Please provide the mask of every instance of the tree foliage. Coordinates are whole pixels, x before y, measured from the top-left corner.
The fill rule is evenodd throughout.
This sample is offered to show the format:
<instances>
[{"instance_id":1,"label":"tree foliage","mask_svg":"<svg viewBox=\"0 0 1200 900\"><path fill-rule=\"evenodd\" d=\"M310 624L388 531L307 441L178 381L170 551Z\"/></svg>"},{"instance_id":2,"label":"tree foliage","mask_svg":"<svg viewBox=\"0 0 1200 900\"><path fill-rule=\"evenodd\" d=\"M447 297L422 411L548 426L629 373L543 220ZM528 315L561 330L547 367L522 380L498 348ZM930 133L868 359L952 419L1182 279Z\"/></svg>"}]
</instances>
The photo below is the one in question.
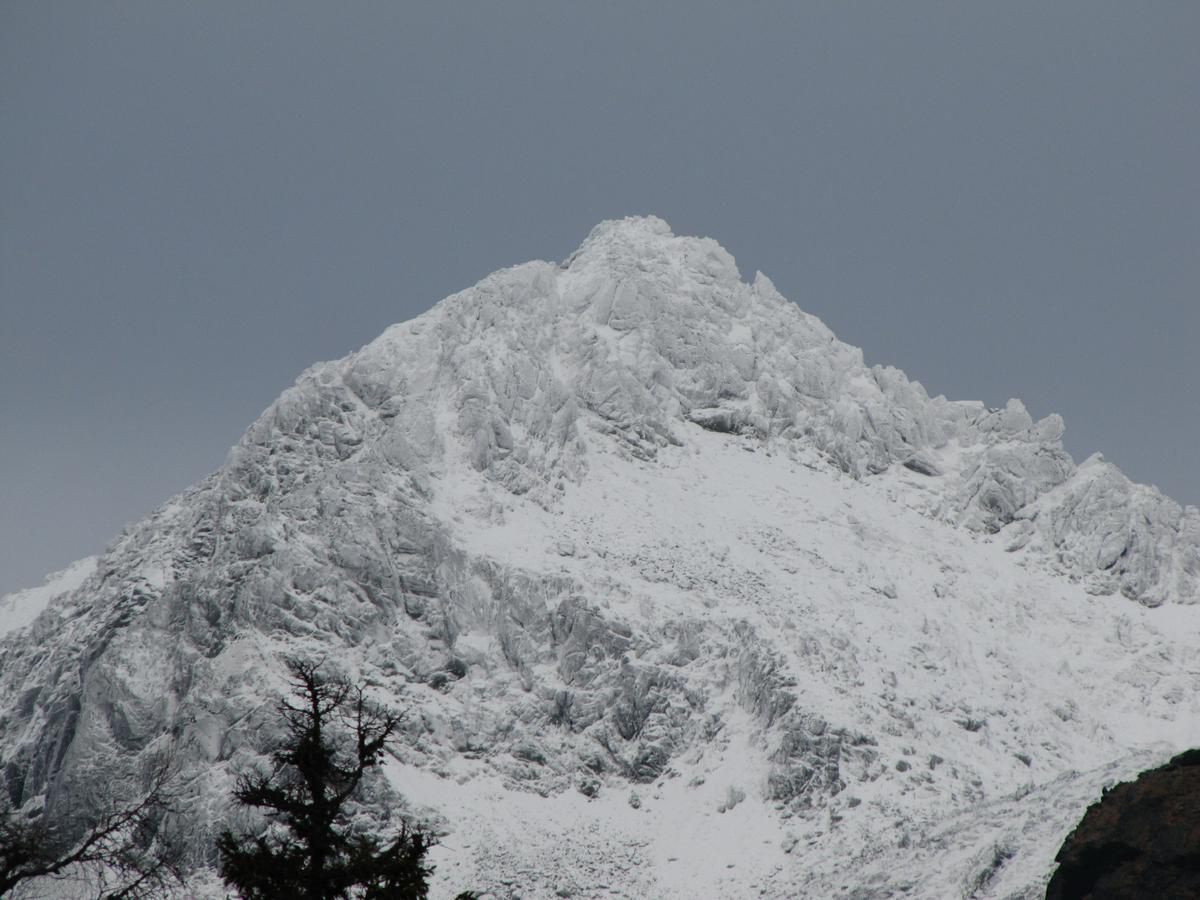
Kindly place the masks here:
<instances>
[{"instance_id":1,"label":"tree foliage","mask_svg":"<svg viewBox=\"0 0 1200 900\"><path fill-rule=\"evenodd\" d=\"M337 898L366 898L370 900L426 898L431 868L424 859L434 840L428 832L404 825L386 840L350 828L348 805L358 797L366 771L379 764L402 719L398 714L370 703L359 686L322 676L316 664L289 659L292 693L278 707L287 735L271 756L273 772L242 774L233 793L237 803L264 811L269 824L264 834L238 836L226 829L217 841L221 877L247 900L333 900Z\"/></svg>"},{"instance_id":2,"label":"tree foliage","mask_svg":"<svg viewBox=\"0 0 1200 900\"><path fill-rule=\"evenodd\" d=\"M52 817L46 812L30 817L6 805L0 808L0 897L7 897L18 888L43 884L46 880L71 881L92 888L101 900L142 900L167 894L172 886L181 883L181 848L165 839L160 828L164 814L170 811L172 774L169 759L155 760L146 788L136 800L122 802L112 798L71 803Z\"/></svg>"}]
</instances>

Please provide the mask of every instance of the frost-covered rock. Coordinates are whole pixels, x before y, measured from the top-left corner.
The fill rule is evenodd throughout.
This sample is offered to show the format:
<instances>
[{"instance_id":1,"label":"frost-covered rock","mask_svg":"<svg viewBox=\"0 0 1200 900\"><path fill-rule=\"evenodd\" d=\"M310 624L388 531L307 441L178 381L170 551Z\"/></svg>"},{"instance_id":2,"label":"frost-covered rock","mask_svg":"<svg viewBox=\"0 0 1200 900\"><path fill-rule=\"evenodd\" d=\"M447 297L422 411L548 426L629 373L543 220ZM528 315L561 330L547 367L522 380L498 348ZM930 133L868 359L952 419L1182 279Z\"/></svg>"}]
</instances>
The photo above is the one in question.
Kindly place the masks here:
<instances>
[{"instance_id":1,"label":"frost-covered rock","mask_svg":"<svg viewBox=\"0 0 1200 900\"><path fill-rule=\"evenodd\" d=\"M1057 844L1072 819L1055 804L1087 802L1100 768L1196 741L1200 517L1094 459L1076 467L1061 445L1062 419L1033 420L1017 400L1000 410L933 397L897 369L866 366L860 353L782 297L763 274L743 282L732 257L712 240L674 236L659 218L603 222L561 266L539 261L499 271L340 361L313 366L251 426L221 469L132 528L0 642L0 772L12 803L61 808L100 758L141 758L170 749L186 777L185 811L170 824L187 835L195 866L212 862L212 838L226 820L232 779L271 746L283 654L321 657L408 714L390 775L409 808L458 836L439 847L439 890L520 885L528 897L618 888L640 896L867 896L900 888L933 852L948 866L942 897L1032 885L1047 875L1034 838Z\"/></svg>"},{"instance_id":2,"label":"frost-covered rock","mask_svg":"<svg viewBox=\"0 0 1200 900\"><path fill-rule=\"evenodd\" d=\"M1075 571L1120 590L1126 596L1152 606L1171 601L1193 603L1200 600L1200 511L1195 507L1183 508L1151 487L1135 484L1097 453L1080 466L1075 476L1021 512L1021 518L1032 523L1038 539L1036 546L1047 554L1052 554Z\"/></svg>"}]
</instances>

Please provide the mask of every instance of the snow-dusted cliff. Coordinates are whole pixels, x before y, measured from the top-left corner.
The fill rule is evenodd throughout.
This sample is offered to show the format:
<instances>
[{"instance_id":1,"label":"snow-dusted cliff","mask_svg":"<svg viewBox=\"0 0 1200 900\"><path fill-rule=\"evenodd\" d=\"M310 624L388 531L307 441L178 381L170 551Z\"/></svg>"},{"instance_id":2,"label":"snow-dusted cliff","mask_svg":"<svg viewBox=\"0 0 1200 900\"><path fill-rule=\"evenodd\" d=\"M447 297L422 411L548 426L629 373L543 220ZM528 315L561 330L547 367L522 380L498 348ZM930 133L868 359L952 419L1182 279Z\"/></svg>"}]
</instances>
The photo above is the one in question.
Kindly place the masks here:
<instances>
[{"instance_id":1,"label":"snow-dusted cliff","mask_svg":"<svg viewBox=\"0 0 1200 900\"><path fill-rule=\"evenodd\" d=\"M1033 422L1018 400L999 410L932 397L896 369L864 366L861 353L780 296L764 275L743 283L730 255L712 240L678 237L658 218L603 222L562 266L538 261L498 272L340 361L313 366L253 424L221 470L127 532L35 620L0 639L0 761L13 802L64 804L74 785L111 761L171 748L188 779L186 811L177 819L202 866L226 814L231 774L244 769L269 743L283 652L321 656L409 713L390 779L409 810L435 817L449 833L436 852L441 894L473 885L522 896L883 896L908 884L917 897L1024 896L1043 887L1058 843L1105 783L1200 739L1200 517L1094 457L1078 467L1062 449L1059 417Z\"/></svg>"}]
</instances>

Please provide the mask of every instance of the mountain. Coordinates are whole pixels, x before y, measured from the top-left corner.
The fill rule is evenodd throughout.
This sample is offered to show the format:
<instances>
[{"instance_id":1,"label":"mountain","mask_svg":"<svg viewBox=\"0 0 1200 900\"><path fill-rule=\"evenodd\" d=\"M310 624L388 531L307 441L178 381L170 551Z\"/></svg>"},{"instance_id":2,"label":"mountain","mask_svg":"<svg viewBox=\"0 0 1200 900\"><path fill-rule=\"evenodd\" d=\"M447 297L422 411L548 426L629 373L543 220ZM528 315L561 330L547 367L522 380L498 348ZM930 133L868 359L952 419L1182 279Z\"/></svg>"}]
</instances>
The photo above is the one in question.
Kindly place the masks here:
<instances>
[{"instance_id":1,"label":"mountain","mask_svg":"<svg viewBox=\"0 0 1200 900\"><path fill-rule=\"evenodd\" d=\"M1034 422L1018 400L999 410L929 395L897 369L876 367L781 295L762 273L744 283L731 256L712 240L675 236L659 218L602 222L564 263L533 262L497 272L340 361L312 366L251 426L219 471L172 500L31 601L14 594L0 608L27 609L0 643L0 764L13 803L59 811L83 782L130 770L128 763L170 750L187 787L172 827L186 836L197 868L211 863L213 836L229 820L231 780L269 750L286 653L322 659L407 715L375 815L418 814L445 832L434 854L438 898L472 886L506 897L1037 897L1044 891L1058 846L1103 788L1200 741L1200 513L1130 481L1098 455L1077 466L1062 448L1059 416Z\"/></svg>"}]
</instances>

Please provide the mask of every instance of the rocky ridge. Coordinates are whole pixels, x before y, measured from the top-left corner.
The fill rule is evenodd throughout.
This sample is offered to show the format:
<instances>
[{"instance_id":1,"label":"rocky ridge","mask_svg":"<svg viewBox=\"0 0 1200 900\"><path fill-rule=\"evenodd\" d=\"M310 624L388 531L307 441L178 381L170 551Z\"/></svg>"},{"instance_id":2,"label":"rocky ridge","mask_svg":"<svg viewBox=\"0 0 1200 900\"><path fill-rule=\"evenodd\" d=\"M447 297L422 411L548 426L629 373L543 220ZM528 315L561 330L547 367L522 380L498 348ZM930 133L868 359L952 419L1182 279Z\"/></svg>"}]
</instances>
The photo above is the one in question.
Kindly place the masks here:
<instances>
[{"instance_id":1,"label":"rocky ridge","mask_svg":"<svg viewBox=\"0 0 1200 900\"><path fill-rule=\"evenodd\" d=\"M731 256L712 240L674 236L658 218L602 223L561 266L538 261L497 272L340 361L313 366L252 425L219 471L119 537L80 584L0 642L0 762L15 805L66 804L74 784L170 747L188 778L188 812L177 820L202 868L227 810L230 780L269 746L281 653L319 654L410 712L387 807L442 816L441 891L471 883L526 896L673 895L880 896L916 885L928 896L1012 896L1044 884L1072 802L1076 818L1102 781L1195 740L1200 514L1130 480L1098 457L1077 466L1063 450L1058 416L1034 422L1017 400L1000 410L930 396L896 369L865 366L861 353L780 296L765 275L743 283ZM472 820L489 840L454 850L458 825ZM713 868L731 846L751 872ZM943 883L930 880L928 853L948 866Z\"/></svg>"}]
</instances>

